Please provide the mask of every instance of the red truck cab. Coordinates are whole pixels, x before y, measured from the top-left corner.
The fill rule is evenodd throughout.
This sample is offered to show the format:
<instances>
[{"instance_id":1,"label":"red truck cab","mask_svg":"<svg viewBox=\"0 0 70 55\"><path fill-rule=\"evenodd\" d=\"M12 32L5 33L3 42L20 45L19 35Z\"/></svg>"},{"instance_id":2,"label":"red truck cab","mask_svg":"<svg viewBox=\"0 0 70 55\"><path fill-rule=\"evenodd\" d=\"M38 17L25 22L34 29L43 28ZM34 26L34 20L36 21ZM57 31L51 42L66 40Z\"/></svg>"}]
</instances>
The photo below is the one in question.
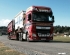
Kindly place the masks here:
<instances>
[{"instance_id":1,"label":"red truck cab","mask_svg":"<svg viewBox=\"0 0 70 55\"><path fill-rule=\"evenodd\" d=\"M27 40L33 41L34 40L44 40L48 41L53 40L53 28L54 18L53 13L51 9L52 8L41 6L33 6L29 7L26 11L26 15L25 24L25 31L27 34Z\"/></svg>"}]
</instances>

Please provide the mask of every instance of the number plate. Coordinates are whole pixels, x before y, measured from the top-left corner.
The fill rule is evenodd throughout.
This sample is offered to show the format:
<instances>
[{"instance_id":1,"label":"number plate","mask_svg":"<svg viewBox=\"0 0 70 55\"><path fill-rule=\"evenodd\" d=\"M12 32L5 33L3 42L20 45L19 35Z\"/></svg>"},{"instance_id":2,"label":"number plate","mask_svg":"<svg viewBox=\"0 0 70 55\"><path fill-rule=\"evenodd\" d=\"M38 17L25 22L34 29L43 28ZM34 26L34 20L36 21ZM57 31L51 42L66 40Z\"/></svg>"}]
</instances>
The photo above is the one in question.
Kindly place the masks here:
<instances>
[{"instance_id":1,"label":"number plate","mask_svg":"<svg viewBox=\"0 0 70 55\"><path fill-rule=\"evenodd\" d=\"M44 38L40 39L43 40L47 40Z\"/></svg>"}]
</instances>

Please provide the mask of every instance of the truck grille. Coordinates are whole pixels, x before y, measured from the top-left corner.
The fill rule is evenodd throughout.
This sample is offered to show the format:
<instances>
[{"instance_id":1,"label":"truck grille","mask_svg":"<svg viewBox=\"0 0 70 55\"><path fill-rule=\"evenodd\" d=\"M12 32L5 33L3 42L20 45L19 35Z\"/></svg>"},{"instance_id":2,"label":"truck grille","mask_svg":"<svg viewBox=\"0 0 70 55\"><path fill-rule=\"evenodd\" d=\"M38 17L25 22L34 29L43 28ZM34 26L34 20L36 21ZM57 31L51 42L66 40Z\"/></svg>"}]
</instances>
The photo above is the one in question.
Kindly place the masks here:
<instances>
[{"instance_id":1,"label":"truck grille","mask_svg":"<svg viewBox=\"0 0 70 55\"><path fill-rule=\"evenodd\" d=\"M46 37L50 36L50 30L42 29L36 29L37 35L40 37Z\"/></svg>"}]
</instances>

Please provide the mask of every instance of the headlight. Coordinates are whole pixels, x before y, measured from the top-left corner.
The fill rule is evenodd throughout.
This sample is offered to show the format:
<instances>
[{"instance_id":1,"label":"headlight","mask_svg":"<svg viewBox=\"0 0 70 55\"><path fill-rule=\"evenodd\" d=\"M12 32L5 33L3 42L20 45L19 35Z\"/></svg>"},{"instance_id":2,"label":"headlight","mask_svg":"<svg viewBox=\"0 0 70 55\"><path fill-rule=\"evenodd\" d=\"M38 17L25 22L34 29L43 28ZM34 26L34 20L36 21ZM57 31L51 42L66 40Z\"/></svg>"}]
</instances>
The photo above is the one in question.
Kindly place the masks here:
<instances>
[{"instance_id":1,"label":"headlight","mask_svg":"<svg viewBox=\"0 0 70 55\"><path fill-rule=\"evenodd\" d=\"M33 33L32 36L36 37L36 34Z\"/></svg>"}]
</instances>

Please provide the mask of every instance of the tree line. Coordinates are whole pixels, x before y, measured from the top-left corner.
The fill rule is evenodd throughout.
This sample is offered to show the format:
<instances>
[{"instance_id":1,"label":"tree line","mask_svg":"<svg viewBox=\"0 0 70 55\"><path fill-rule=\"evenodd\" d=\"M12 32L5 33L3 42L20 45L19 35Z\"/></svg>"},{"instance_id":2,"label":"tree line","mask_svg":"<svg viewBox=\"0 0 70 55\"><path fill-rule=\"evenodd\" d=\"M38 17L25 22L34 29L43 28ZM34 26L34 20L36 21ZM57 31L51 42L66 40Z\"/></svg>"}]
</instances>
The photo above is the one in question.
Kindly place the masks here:
<instances>
[{"instance_id":1,"label":"tree line","mask_svg":"<svg viewBox=\"0 0 70 55\"><path fill-rule=\"evenodd\" d=\"M7 27L5 26L0 26L0 34L5 35L7 34Z\"/></svg>"},{"instance_id":2,"label":"tree line","mask_svg":"<svg viewBox=\"0 0 70 55\"><path fill-rule=\"evenodd\" d=\"M69 33L70 35L70 27L68 26L63 26L57 25L59 26L54 26L54 33ZM4 32L7 33L7 27L3 26L0 26L0 32Z\"/></svg>"},{"instance_id":3,"label":"tree line","mask_svg":"<svg viewBox=\"0 0 70 55\"><path fill-rule=\"evenodd\" d=\"M59 26L54 26L54 33L58 33L56 32L62 33L66 33L70 34L70 27L68 26L63 26L57 25Z\"/></svg>"}]
</instances>

